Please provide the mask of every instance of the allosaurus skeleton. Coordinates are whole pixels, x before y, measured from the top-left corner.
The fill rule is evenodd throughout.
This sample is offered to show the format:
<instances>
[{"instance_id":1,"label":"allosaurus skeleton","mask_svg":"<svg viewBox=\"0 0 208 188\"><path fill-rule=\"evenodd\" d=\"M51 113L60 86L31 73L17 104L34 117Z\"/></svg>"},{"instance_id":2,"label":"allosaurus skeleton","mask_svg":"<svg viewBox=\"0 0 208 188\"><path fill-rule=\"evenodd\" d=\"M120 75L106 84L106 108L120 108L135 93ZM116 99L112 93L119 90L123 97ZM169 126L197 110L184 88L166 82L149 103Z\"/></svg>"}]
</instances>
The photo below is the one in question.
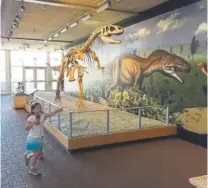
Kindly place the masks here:
<instances>
[{"instance_id":1,"label":"allosaurus skeleton","mask_svg":"<svg viewBox=\"0 0 208 188\"><path fill-rule=\"evenodd\" d=\"M86 67L83 66L83 64L79 64L80 61L84 62L83 61L86 56L86 55L91 58L91 62L96 62L97 64L97 68L102 71L104 71L104 66L103 68L100 64L99 59L96 54L92 49L91 51L91 47L97 37L98 37L103 41L106 43L113 44L120 44L121 42L122 41L111 38L112 35L118 35L123 34L124 30L121 26L113 25L109 24L95 29L84 44L71 48L67 54L62 58L62 62L60 66L56 67L59 71L59 75L57 81L56 97L55 98L56 102L58 99L60 102L60 88L61 82L64 77L64 72L66 71L67 73L68 81L71 82L75 81L74 75L76 70L78 72L77 77L79 89L79 93L78 100L76 104L78 108L85 106L83 101L84 99L83 84L83 76L85 71L86 73Z\"/></svg>"}]
</instances>

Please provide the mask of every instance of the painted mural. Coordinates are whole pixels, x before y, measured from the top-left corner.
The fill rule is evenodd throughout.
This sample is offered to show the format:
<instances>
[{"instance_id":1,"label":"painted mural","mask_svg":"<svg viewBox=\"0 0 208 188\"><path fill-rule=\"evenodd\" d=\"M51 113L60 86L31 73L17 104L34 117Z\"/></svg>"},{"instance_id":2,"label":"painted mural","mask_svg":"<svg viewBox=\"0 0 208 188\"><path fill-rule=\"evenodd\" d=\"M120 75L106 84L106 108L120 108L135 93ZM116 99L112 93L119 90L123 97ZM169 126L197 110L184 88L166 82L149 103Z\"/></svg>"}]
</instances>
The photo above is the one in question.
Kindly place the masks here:
<instances>
[{"instance_id":1,"label":"painted mural","mask_svg":"<svg viewBox=\"0 0 208 188\"><path fill-rule=\"evenodd\" d=\"M207 108L207 19L207 5L205 0L153 18L131 26L124 29L124 35L113 37L122 41L119 45L113 46L105 44L100 40L96 40L93 49L99 58L101 63L105 68L105 73L98 72L95 67L88 67L89 73L84 75L84 86L85 90L84 99L96 102L113 107L120 108L124 107L128 108L149 105L157 106L158 105L171 105L172 121L176 121L185 108ZM156 119L165 115L165 112L158 109L148 112L146 116ZM72 94L77 96L77 92L72 89L77 87L72 85L68 87Z\"/></svg>"}]
</instances>

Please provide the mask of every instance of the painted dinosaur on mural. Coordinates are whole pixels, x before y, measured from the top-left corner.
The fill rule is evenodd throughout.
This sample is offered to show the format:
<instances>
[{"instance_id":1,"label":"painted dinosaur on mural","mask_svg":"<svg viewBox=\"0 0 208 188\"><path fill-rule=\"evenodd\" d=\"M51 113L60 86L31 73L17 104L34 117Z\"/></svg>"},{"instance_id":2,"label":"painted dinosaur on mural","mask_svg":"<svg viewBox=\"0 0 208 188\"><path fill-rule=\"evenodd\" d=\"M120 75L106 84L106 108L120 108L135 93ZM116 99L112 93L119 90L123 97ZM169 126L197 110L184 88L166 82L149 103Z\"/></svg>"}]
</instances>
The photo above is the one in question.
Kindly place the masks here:
<instances>
[{"instance_id":1,"label":"painted dinosaur on mural","mask_svg":"<svg viewBox=\"0 0 208 188\"><path fill-rule=\"evenodd\" d=\"M207 67L207 65L206 64L201 62L202 63L197 64L197 65L206 76L208 76Z\"/></svg>"},{"instance_id":2,"label":"painted dinosaur on mural","mask_svg":"<svg viewBox=\"0 0 208 188\"><path fill-rule=\"evenodd\" d=\"M91 57L91 62L96 62L97 64L97 68L102 71L105 69L100 64L99 59L96 54L91 48L92 44L93 44L96 38L99 38L103 41L110 44L120 44L120 42L122 41L111 38L112 35L118 35L123 34L124 30L122 27L115 25L107 24L109 25L98 27L100 28L95 29L84 44L71 48L67 54L62 58L62 62L59 69L59 76L57 82L56 96L55 100L60 100L60 89L61 81L64 77L64 73L66 70L68 79L71 82L76 81L74 76L76 69L78 73L77 81L78 79L79 90L79 94L78 98L77 105L78 108L84 106L83 100L84 96L83 91L83 84L82 82L85 69L86 69L80 61L83 61L85 56Z\"/></svg>"},{"instance_id":3,"label":"painted dinosaur on mural","mask_svg":"<svg viewBox=\"0 0 208 188\"><path fill-rule=\"evenodd\" d=\"M148 76L157 71L158 71L166 75L176 79L181 83L183 83L183 80L179 77L179 72L186 72L186 73L190 72L191 68L190 64L187 61L180 57L174 54L168 53L167 51L163 50L156 50L150 54L147 58L143 58L139 56L131 54L123 55L117 58L113 61L113 80L112 84L108 90L107 92L106 99L109 97L110 93L111 90L116 88L117 85L121 85L124 89L127 86L134 86L136 89L139 83L139 89L142 89L142 83L144 78Z\"/></svg>"}]
</instances>

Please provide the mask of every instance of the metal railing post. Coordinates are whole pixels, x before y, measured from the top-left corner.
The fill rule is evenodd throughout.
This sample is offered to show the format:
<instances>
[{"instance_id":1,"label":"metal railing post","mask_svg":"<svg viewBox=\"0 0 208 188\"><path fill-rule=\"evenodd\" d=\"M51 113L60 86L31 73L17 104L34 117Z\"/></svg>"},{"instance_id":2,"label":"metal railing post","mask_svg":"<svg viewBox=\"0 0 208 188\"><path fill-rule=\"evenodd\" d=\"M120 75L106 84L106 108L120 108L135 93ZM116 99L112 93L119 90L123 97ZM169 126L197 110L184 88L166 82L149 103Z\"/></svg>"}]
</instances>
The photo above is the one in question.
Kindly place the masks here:
<instances>
[{"instance_id":1,"label":"metal railing post","mask_svg":"<svg viewBox=\"0 0 208 188\"><path fill-rule=\"evenodd\" d=\"M71 111L69 114L69 120L70 124L69 129L69 137L72 138L73 137L72 128L73 119L71 118L73 118L72 113Z\"/></svg>"},{"instance_id":2,"label":"metal railing post","mask_svg":"<svg viewBox=\"0 0 208 188\"><path fill-rule=\"evenodd\" d=\"M42 109L44 112L44 100L41 100L42 104Z\"/></svg>"},{"instance_id":3,"label":"metal railing post","mask_svg":"<svg viewBox=\"0 0 208 188\"><path fill-rule=\"evenodd\" d=\"M111 111L107 110L107 133L111 132L110 131L110 112Z\"/></svg>"},{"instance_id":4,"label":"metal railing post","mask_svg":"<svg viewBox=\"0 0 208 188\"><path fill-rule=\"evenodd\" d=\"M166 119L166 125L169 125L169 106L167 106Z\"/></svg>"},{"instance_id":5,"label":"metal railing post","mask_svg":"<svg viewBox=\"0 0 208 188\"><path fill-rule=\"evenodd\" d=\"M58 128L60 131L60 112L58 112Z\"/></svg>"},{"instance_id":6,"label":"metal railing post","mask_svg":"<svg viewBox=\"0 0 208 188\"><path fill-rule=\"evenodd\" d=\"M49 102L49 114L51 111L51 104ZM49 122L51 122L51 117L49 117Z\"/></svg>"},{"instance_id":7,"label":"metal railing post","mask_svg":"<svg viewBox=\"0 0 208 188\"><path fill-rule=\"evenodd\" d=\"M140 129L141 127L141 108L139 108L138 111L138 125Z\"/></svg>"}]
</instances>

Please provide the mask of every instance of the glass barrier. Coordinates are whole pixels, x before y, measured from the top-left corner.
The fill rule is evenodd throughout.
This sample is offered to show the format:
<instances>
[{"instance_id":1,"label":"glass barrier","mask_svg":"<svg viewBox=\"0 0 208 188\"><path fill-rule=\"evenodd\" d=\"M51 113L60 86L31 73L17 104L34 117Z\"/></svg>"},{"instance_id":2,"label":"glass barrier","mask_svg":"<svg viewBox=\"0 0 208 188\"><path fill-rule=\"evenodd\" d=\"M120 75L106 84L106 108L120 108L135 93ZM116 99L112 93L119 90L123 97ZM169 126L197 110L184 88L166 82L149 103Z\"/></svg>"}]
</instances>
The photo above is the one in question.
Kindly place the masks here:
<instances>
[{"instance_id":1,"label":"glass barrier","mask_svg":"<svg viewBox=\"0 0 208 188\"><path fill-rule=\"evenodd\" d=\"M115 109L100 110L90 111L76 111L64 109L62 112L60 112L47 120L65 135L70 138L77 137L82 137L87 136L108 134L135 130L142 129L150 128L163 127L171 125L170 120L170 106L144 106L142 107ZM33 97L42 104L43 112L48 113L60 107L57 105L38 96Z\"/></svg>"}]
</instances>

